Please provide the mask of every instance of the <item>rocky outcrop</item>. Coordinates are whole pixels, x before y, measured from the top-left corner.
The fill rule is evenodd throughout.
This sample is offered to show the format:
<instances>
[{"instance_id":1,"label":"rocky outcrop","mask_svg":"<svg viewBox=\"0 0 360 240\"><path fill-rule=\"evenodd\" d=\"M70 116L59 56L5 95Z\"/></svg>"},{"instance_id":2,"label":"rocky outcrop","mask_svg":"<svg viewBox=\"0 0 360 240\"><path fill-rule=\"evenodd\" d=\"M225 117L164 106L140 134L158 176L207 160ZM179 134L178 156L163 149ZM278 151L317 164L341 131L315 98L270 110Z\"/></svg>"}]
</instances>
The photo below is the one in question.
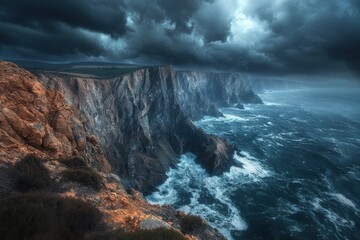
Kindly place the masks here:
<instances>
[{"instance_id":1,"label":"rocky outcrop","mask_svg":"<svg viewBox=\"0 0 360 240\"><path fill-rule=\"evenodd\" d=\"M63 95L58 92L46 90L34 75L22 69L18 68L15 64L6 62L0 62L0 156L3 161L13 162L22 156L32 153L42 157L53 158L60 158L84 155L92 165L98 169L109 171L110 167L104 157L100 146L95 138L90 136L85 129L78 111L74 108L66 103Z\"/></svg>"},{"instance_id":2,"label":"rocky outcrop","mask_svg":"<svg viewBox=\"0 0 360 240\"><path fill-rule=\"evenodd\" d=\"M233 160L232 156L235 149L235 145L229 143L223 139L206 133L202 130L197 128L188 117L186 120L181 122L178 127L176 131L177 135L182 136L182 144L184 149L186 149L186 152L190 152L196 155L198 163L204 167L209 173L218 175L229 170L229 167L233 166L238 164Z\"/></svg>"},{"instance_id":3,"label":"rocky outcrop","mask_svg":"<svg viewBox=\"0 0 360 240\"><path fill-rule=\"evenodd\" d=\"M175 165L180 154L187 152L194 152L198 157L198 162L212 173L219 174L229 169L236 162L231 158L233 146L226 141L217 137L206 134L192 124L183 112L180 106L177 93L178 79L170 66L141 69L130 74L118 78L107 80L60 76L56 74L40 74L39 79L49 89L62 93L70 104L77 107L86 119L85 125L88 131L97 136L101 142L102 148L113 169L119 174L125 186L141 190L146 193L151 191L160 183L166 179L166 173L169 168Z\"/></svg>"},{"instance_id":4,"label":"rocky outcrop","mask_svg":"<svg viewBox=\"0 0 360 240\"><path fill-rule=\"evenodd\" d=\"M201 118L205 115L214 116L221 116L221 113L217 109L217 107L233 106L239 106L250 103L255 104L261 104L263 103L259 96L253 92L253 83L247 76L240 73L218 73L196 72L179 72L175 75L177 79L176 83L177 97L182 110L194 120Z\"/></svg>"}]
</instances>

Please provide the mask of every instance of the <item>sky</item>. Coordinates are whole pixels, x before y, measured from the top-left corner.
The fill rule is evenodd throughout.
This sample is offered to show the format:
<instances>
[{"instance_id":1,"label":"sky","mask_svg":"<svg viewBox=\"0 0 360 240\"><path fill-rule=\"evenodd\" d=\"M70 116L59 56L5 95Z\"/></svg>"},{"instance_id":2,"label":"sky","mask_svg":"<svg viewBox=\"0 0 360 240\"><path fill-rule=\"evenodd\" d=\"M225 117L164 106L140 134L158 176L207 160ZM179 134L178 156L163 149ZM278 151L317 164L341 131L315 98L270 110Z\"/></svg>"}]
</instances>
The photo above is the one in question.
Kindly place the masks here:
<instances>
[{"instance_id":1,"label":"sky","mask_svg":"<svg viewBox=\"0 0 360 240\"><path fill-rule=\"evenodd\" d=\"M105 61L144 64L171 64L180 69L196 69L243 72L278 75L295 74L325 74L348 72L360 75L360 0L139 0L0 0L0 59L24 59L57 62L82 61Z\"/></svg>"}]
</instances>

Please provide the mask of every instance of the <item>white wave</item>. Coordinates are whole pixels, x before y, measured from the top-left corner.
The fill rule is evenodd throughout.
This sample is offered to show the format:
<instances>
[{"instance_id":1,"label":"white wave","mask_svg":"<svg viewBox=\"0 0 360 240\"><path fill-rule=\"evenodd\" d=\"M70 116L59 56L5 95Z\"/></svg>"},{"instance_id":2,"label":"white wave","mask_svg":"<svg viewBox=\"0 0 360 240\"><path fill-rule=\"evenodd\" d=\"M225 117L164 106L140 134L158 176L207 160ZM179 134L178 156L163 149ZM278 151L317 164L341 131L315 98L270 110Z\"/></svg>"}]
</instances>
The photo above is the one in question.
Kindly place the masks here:
<instances>
[{"instance_id":1,"label":"white wave","mask_svg":"<svg viewBox=\"0 0 360 240\"><path fill-rule=\"evenodd\" d=\"M357 210L356 206L355 205L351 200L347 198L343 195L338 193L330 193L329 195L333 197L339 202L344 205L348 206L356 210Z\"/></svg>"},{"instance_id":2,"label":"white wave","mask_svg":"<svg viewBox=\"0 0 360 240\"><path fill-rule=\"evenodd\" d=\"M290 232L298 233L302 232L302 229L298 226L292 226L289 228Z\"/></svg>"},{"instance_id":3,"label":"white wave","mask_svg":"<svg viewBox=\"0 0 360 240\"><path fill-rule=\"evenodd\" d=\"M327 220L333 224L339 233L340 231L339 226L342 227L352 228L356 225L355 224L353 221L343 218L333 211L330 210L326 208L321 205L322 199L318 198L314 198L312 202L311 203L316 211L321 212L326 216Z\"/></svg>"},{"instance_id":4,"label":"white wave","mask_svg":"<svg viewBox=\"0 0 360 240\"><path fill-rule=\"evenodd\" d=\"M320 209L321 208L320 201L322 201L318 198L314 198L312 202L311 203L315 209L316 210Z\"/></svg>"},{"instance_id":5,"label":"white wave","mask_svg":"<svg viewBox=\"0 0 360 240\"><path fill-rule=\"evenodd\" d=\"M263 103L267 106L284 106L284 104L272 102L265 102Z\"/></svg>"},{"instance_id":6,"label":"white wave","mask_svg":"<svg viewBox=\"0 0 360 240\"><path fill-rule=\"evenodd\" d=\"M295 117L291 118L291 120L297 122L302 123L306 123L309 121L306 121L306 120Z\"/></svg>"},{"instance_id":7,"label":"white wave","mask_svg":"<svg viewBox=\"0 0 360 240\"><path fill-rule=\"evenodd\" d=\"M300 206L297 205L289 202L281 202L280 206L281 204L280 211L286 212L284 213L288 214L294 214L300 212L301 210Z\"/></svg>"},{"instance_id":8,"label":"white wave","mask_svg":"<svg viewBox=\"0 0 360 240\"><path fill-rule=\"evenodd\" d=\"M213 197L220 202L222 206L220 208L226 207L229 210L225 212L220 211L216 206L212 205L208 205L203 203L199 203L198 197L196 199L191 199L191 204L180 207L179 209L185 212L190 214L202 216L211 226L218 229L227 239L232 240L231 231L244 231L248 227L246 223L241 217L240 213L237 209L233 204L229 198L222 194L217 194L218 186L215 190L211 190L211 188L206 187L210 192Z\"/></svg>"},{"instance_id":9,"label":"white wave","mask_svg":"<svg viewBox=\"0 0 360 240\"><path fill-rule=\"evenodd\" d=\"M262 115L256 115L256 118L259 119L271 119L271 117Z\"/></svg>"},{"instance_id":10,"label":"white wave","mask_svg":"<svg viewBox=\"0 0 360 240\"><path fill-rule=\"evenodd\" d=\"M235 159L243 164L243 168L247 174L256 174L261 167L259 167L259 165L251 161L244 157L241 157L236 154L234 155Z\"/></svg>"},{"instance_id":11,"label":"white wave","mask_svg":"<svg viewBox=\"0 0 360 240\"><path fill-rule=\"evenodd\" d=\"M173 204L177 202L178 200L178 196L177 192L174 188L170 187L172 183L171 173L169 177L168 175L168 178L165 183L158 187L156 192L155 192L151 195L147 197L147 201L152 204L158 204L162 205L167 204Z\"/></svg>"},{"instance_id":12,"label":"white wave","mask_svg":"<svg viewBox=\"0 0 360 240\"><path fill-rule=\"evenodd\" d=\"M269 170L268 170L260 163L252 157L245 152L241 152L241 156L236 152L233 157L242 164L242 167L231 167L229 172L224 173L221 180L225 182L224 185L225 189L234 189L234 190L238 188L240 184L247 184L261 181L262 179L271 175L273 173Z\"/></svg>"},{"instance_id":13,"label":"white wave","mask_svg":"<svg viewBox=\"0 0 360 240\"><path fill-rule=\"evenodd\" d=\"M284 134L279 134L269 133L271 134L263 135L263 137L268 138L274 140L284 140L284 137L281 136Z\"/></svg>"},{"instance_id":14,"label":"white wave","mask_svg":"<svg viewBox=\"0 0 360 240\"><path fill-rule=\"evenodd\" d=\"M194 155L191 154L181 155L180 161L176 169L171 169L167 174L167 180L163 184L158 187L156 192L155 192L146 198L150 203L157 204L174 204L179 201L179 196L178 187L180 186L185 187L189 185L193 180L193 176L200 175L206 175L206 172L200 166L193 163Z\"/></svg>"},{"instance_id":15,"label":"white wave","mask_svg":"<svg viewBox=\"0 0 360 240\"><path fill-rule=\"evenodd\" d=\"M244 168L233 167L230 171L221 176L209 176L199 165L194 162L195 156L190 154L183 155L177 167L168 172L168 178L165 183L158 187L156 192L147 197L148 202L155 204L172 204L178 207L178 209L188 213L202 216L212 227L216 228L228 239L232 240L231 231L243 231L247 229L248 225L242 217L240 212L230 198L231 193L237 189L239 185L259 181L261 177L268 175L268 172L261 165L257 163L255 158L251 157L248 153L242 151L242 157L235 153L234 158L243 164Z\"/></svg>"},{"instance_id":16,"label":"white wave","mask_svg":"<svg viewBox=\"0 0 360 240\"><path fill-rule=\"evenodd\" d=\"M236 115L230 114L224 114L226 120L229 121L241 122L248 121L249 119L241 117Z\"/></svg>"},{"instance_id":17,"label":"white wave","mask_svg":"<svg viewBox=\"0 0 360 240\"><path fill-rule=\"evenodd\" d=\"M229 172L225 173L221 176L209 176L204 169L194 162L195 156L191 154L186 154L182 156L177 167L168 172L168 178L165 183L158 187L156 192L147 197L148 202L155 204L172 204L176 206L181 210L190 214L200 215L213 227L218 229L228 239L232 240L231 231L243 231L247 229L248 225L242 217L240 212L231 199L232 192L237 190L241 184L247 184L261 181L262 178L269 176L270 172L255 158L246 152L234 153L234 159L242 163L242 167L232 167Z\"/></svg>"},{"instance_id":18,"label":"white wave","mask_svg":"<svg viewBox=\"0 0 360 240\"><path fill-rule=\"evenodd\" d=\"M291 137L295 135L295 134L299 134L299 132L284 132L279 134L282 136L284 136Z\"/></svg>"},{"instance_id":19,"label":"white wave","mask_svg":"<svg viewBox=\"0 0 360 240\"><path fill-rule=\"evenodd\" d=\"M203 123L212 122L216 122L222 119L226 119L223 117L221 117L217 118L219 117L204 116L201 120L193 122L196 124L197 123Z\"/></svg>"}]
</instances>

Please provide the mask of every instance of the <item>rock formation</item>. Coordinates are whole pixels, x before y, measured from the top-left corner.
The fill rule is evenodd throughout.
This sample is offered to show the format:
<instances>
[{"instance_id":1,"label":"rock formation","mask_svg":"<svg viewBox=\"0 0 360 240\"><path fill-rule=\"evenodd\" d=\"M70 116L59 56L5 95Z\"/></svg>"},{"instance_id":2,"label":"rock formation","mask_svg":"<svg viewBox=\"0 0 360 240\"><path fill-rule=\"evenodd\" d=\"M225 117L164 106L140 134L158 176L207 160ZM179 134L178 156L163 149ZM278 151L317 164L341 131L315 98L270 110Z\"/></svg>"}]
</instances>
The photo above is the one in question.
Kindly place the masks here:
<instances>
[{"instance_id":1,"label":"rock formation","mask_svg":"<svg viewBox=\"0 0 360 240\"><path fill-rule=\"evenodd\" d=\"M125 190L118 177L110 172L110 166L104 156L101 147L105 149L107 155L119 157L112 163L132 187L139 183L139 189L146 188L146 181L160 181L157 175L162 175L175 160L175 156L185 149L197 153L209 170L224 170L231 146L225 141L214 136L210 136L195 127L181 112L175 100L172 75L158 75L150 69L142 70L124 78L111 81L102 81L87 79L61 79L51 76L42 76L42 80L47 83L50 90L45 89L35 76L11 63L0 61L0 197L22 196L16 188L17 173L13 166L24 156L31 153L48 160L42 163L50 173L50 178L58 185L51 194L63 197L81 199L99 209L103 214L107 229L121 228L131 232L144 228L148 228L149 222L179 231L181 219L186 215L169 206L160 207L148 204L139 192ZM86 165L101 176L102 188L98 191L74 182L63 182L62 175L67 168L59 159L64 158L71 159L74 155L86 161ZM192 236L184 235L185 239L224 239L218 232L206 224ZM171 133L181 124L189 137L197 137L199 141L204 141L205 145L200 148L194 149L182 133ZM99 138L91 133L99 133ZM176 143L179 148L172 147ZM172 139L167 138L174 135Z\"/></svg>"},{"instance_id":2,"label":"rock formation","mask_svg":"<svg viewBox=\"0 0 360 240\"><path fill-rule=\"evenodd\" d=\"M241 83L237 90L233 90L233 98L225 100L226 91L230 91L232 82L237 82L235 77L227 80L221 93L206 94L208 89L217 89L216 85L210 88L196 87L194 80L189 80L173 71L170 66L144 68L123 76L108 80L59 75L55 73L42 73L38 75L40 81L49 89L60 92L64 95L69 104L76 106L87 120L85 124L87 131L98 137L106 157L115 171L119 174L125 186L137 189L147 193L151 191L166 178L166 173L169 168L175 165L180 153L191 152L197 155L199 163L212 174L220 174L237 164L231 156L235 148L225 140L205 133L193 125L187 115L195 119L210 113L221 115L217 108L219 104L229 104L243 102L248 99L247 94L258 100L257 96L248 89L243 89ZM207 81L204 77L200 83L205 86ZM199 96L198 100L193 98L193 96ZM218 85L224 84L220 81Z\"/></svg>"},{"instance_id":3,"label":"rock formation","mask_svg":"<svg viewBox=\"0 0 360 240\"><path fill-rule=\"evenodd\" d=\"M89 166L100 174L105 187L97 193L76 185L64 185L62 195L83 199L97 206L106 216L106 222L125 229L135 230L148 225L160 225L178 229L180 219L185 215L170 207L150 206L135 189L147 193L151 191L166 178L166 171L175 165L180 154L190 152L195 153L198 162L211 174L221 174L237 163L232 157L235 147L224 139L208 134L196 127L192 121L207 115L222 116L217 107L232 106L242 107L242 103L261 103L261 99L251 91L251 82L241 74L174 72L170 66L144 68L113 79L101 79L68 75L60 73L39 72L35 75L19 68L14 63L0 62L0 194L12 191L11 173L5 169L9 169L22 157L31 153L49 160L45 165L51 172L53 179L61 179L61 172L64 167L57 160L63 158L82 157ZM199 239L223 239L219 233L206 225L199 233ZM110 173L111 168L120 178Z\"/></svg>"},{"instance_id":4,"label":"rock formation","mask_svg":"<svg viewBox=\"0 0 360 240\"><path fill-rule=\"evenodd\" d=\"M216 107L235 106L240 106L248 103L257 104L261 104L263 103L259 96L252 91L253 85L252 81L247 76L240 73L217 73L195 72L179 72L175 75L177 79L176 84L177 96L182 110L190 117L194 120L201 118L205 115L214 116L221 116L221 114Z\"/></svg>"},{"instance_id":5,"label":"rock formation","mask_svg":"<svg viewBox=\"0 0 360 240\"><path fill-rule=\"evenodd\" d=\"M66 104L64 97L61 93L53 91L46 90L40 82L38 82L35 76L11 63L5 62L0 62L0 158L4 161L15 162L19 157L33 153L41 157L54 158L52 159L81 155L85 155L86 159L95 167L100 170L110 171L110 168L95 137L90 135L85 129L78 110Z\"/></svg>"}]
</instances>

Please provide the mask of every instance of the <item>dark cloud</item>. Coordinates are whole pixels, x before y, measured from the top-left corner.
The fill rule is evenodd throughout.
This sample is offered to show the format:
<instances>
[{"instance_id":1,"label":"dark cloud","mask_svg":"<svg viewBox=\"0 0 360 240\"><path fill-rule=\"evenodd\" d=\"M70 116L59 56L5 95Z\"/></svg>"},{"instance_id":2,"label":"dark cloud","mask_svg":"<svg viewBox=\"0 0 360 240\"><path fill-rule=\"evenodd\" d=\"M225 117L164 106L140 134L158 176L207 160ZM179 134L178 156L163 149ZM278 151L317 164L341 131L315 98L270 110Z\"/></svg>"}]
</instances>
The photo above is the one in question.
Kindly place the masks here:
<instances>
[{"instance_id":1,"label":"dark cloud","mask_svg":"<svg viewBox=\"0 0 360 240\"><path fill-rule=\"evenodd\" d=\"M148 22L159 23L165 20L166 18L166 14L164 11L158 4L154 4L154 0L126 0L126 5L129 13L133 15L135 21L138 23Z\"/></svg>"},{"instance_id":2,"label":"dark cloud","mask_svg":"<svg viewBox=\"0 0 360 240\"><path fill-rule=\"evenodd\" d=\"M1 0L0 5L0 54L9 56L13 53L28 58L54 58L67 60L91 57L99 57L115 61L122 60L153 64L162 63L173 64L181 68L198 68L275 74L320 73L343 70L347 68L354 72L360 72L360 0L329 0L325 2L320 0L296 0L292 1L278 0L271 1L265 0L226 0L76 0L49 1L45 0Z\"/></svg>"},{"instance_id":3,"label":"dark cloud","mask_svg":"<svg viewBox=\"0 0 360 240\"><path fill-rule=\"evenodd\" d=\"M356 30L360 28L360 16L359 9L353 5L354 1L327 1L325 5L323 1L302 0L304 1L288 1L276 7L269 2L264 3L262 7L252 9L248 12L254 15L258 20L265 23L273 34L265 40L272 44L266 44L258 50L267 54L271 54L273 60L283 64L284 70L299 72L313 72L319 70L328 71L333 65L344 63L350 67L359 63L360 39L360 32Z\"/></svg>"},{"instance_id":4,"label":"dark cloud","mask_svg":"<svg viewBox=\"0 0 360 240\"><path fill-rule=\"evenodd\" d=\"M4 45L11 49L18 54L28 58L35 57L43 57L52 56L53 58L67 56L71 57L75 55L90 56L100 56L105 53L104 48L95 40L87 36L87 34L73 29L66 26L58 26L55 32L48 32L31 29L4 23L0 23L0 45Z\"/></svg>"},{"instance_id":5,"label":"dark cloud","mask_svg":"<svg viewBox=\"0 0 360 240\"><path fill-rule=\"evenodd\" d=\"M2 0L0 4L0 14L2 21L4 21L30 28L39 29L46 31L56 30L59 23L65 24L71 27L85 29L101 33L109 34L113 37L116 38L126 33L126 18L121 1L111 0L63 0L59 1L37 0Z\"/></svg>"},{"instance_id":6,"label":"dark cloud","mask_svg":"<svg viewBox=\"0 0 360 240\"><path fill-rule=\"evenodd\" d=\"M231 24L231 18L226 11L225 11L212 2L209 2L213 4L204 4L202 8L198 10L195 16L194 20L197 30L203 37L205 42L208 43L218 41L225 42L230 34L231 34L230 30Z\"/></svg>"},{"instance_id":7,"label":"dark cloud","mask_svg":"<svg viewBox=\"0 0 360 240\"><path fill-rule=\"evenodd\" d=\"M25 0L2 0L0 3L0 46L12 55L26 58L37 57L51 59L52 57L58 59L65 56L70 58L77 57L99 56L105 53L104 49L100 42L95 38L91 37L91 32L106 34L115 39L124 35L127 31L126 22L126 16L121 1L111 0L64 0L58 1L36 0L29 1Z\"/></svg>"},{"instance_id":8,"label":"dark cloud","mask_svg":"<svg viewBox=\"0 0 360 240\"><path fill-rule=\"evenodd\" d=\"M163 9L166 14L166 16L171 22L175 24L175 31L178 32L192 33L193 28L190 23L195 12L201 7L202 1L195 0L184 0L180 1L176 0L157 0L157 4Z\"/></svg>"}]
</instances>

